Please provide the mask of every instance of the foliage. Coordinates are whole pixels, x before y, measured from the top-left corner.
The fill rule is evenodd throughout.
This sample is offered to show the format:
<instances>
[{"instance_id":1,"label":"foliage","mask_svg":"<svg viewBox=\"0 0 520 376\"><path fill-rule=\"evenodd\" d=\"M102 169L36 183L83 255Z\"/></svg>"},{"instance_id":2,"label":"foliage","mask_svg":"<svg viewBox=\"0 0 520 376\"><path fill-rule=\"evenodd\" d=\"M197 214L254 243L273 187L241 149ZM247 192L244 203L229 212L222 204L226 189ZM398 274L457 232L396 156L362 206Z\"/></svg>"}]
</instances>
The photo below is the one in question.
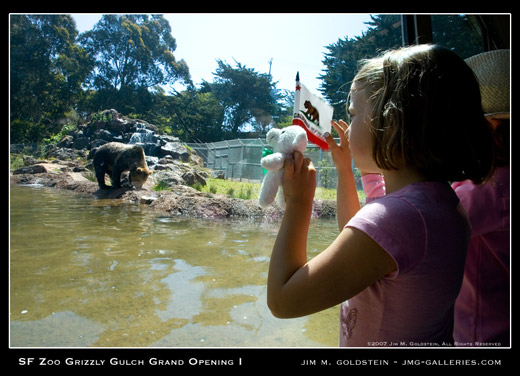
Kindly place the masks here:
<instances>
[{"instance_id":1,"label":"foliage","mask_svg":"<svg viewBox=\"0 0 520 376\"><path fill-rule=\"evenodd\" d=\"M211 84L206 83L205 85L220 101L224 108L224 122L223 127L225 131L229 132L232 137L238 137L238 132L242 126L254 120L253 126L258 130L264 131L272 124L272 118L275 113L276 107L276 91L274 85L271 81L271 77L267 74L261 74L237 62L236 68L232 67L221 60L217 60L218 67L215 73L215 82Z\"/></svg>"},{"instance_id":2,"label":"foliage","mask_svg":"<svg viewBox=\"0 0 520 376\"><path fill-rule=\"evenodd\" d=\"M10 15L10 143L36 143L45 139L55 141L64 134L63 126L76 125L89 114L113 108L125 115L142 119L154 124L163 132L177 136L184 142L210 142L243 136L242 131L266 132L271 126L280 128L290 125L292 120L293 91L278 90L270 75L258 72L238 62L234 67L219 59L213 82L203 81L198 88L193 85L186 62L175 58L176 42L168 21L161 15L104 15L93 29L79 35L72 17L68 15ZM335 108L335 118L346 118L345 107L347 96L360 59L372 57L387 49L401 45L401 19L399 15L372 15L368 30L360 36L352 38L346 36L326 46L320 91ZM480 36L472 29L467 17L456 15L432 16L434 40L454 50L464 58L480 52ZM179 82L184 84L185 90L166 93L165 87Z\"/></svg>"},{"instance_id":3,"label":"foliage","mask_svg":"<svg viewBox=\"0 0 520 376\"><path fill-rule=\"evenodd\" d=\"M226 195L230 197L235 197L243 199L257 199L259 194L260 188L260 183L251 183L209 178L205 187L202 187L201 191L209 193Z\"/></svg>"},{"instance_id":4,"label":"foliage","mask_svg":"<svg viewBox=\"0 0 520 376\"><path fill-rule=\"evenodd\" d=\"M233 197L244 199L250 199L254 200L258 199L261 183L252 183L210 178L207 181L207 185L201 188L201 191L209 193L226 195ZM336 189L332 188L316 187L315 199L327 199L336 200ZM360 199L364 198L362 190L357 192Z\"/></svg>"},{"instance_id":5,"label":"foliage","mask_svg":"<svg viewBox=\"0 0 520 376\"><path fill-rule=\"evenodd\" d=\"M75 125L69 124L65 124L57 134L52 135L48 138L44 138L43 141L46 144L56 144L66 135L76 128Z\"/></svg>"},{"instance_id":6,"label":"foliage","mask_svg":"<svg viewBox=\"0 0 520 376\"><path fill-rule=\"evenodd\" d=\"M210 142L223 139L222 123L224 118L224 108L220 103L217 97L211 92L201 92L191 87L185 91L169 97L163 96L163 106L162 110L166 113L171 114L168 121L171 132L186 142Z\"/></svg>"},{"instance_id":7,"label":"foliage","mask_svg":"<svg viewBox=\"0 0 520 376\"><path fill-rule=\"evenodd\" d=\"M176 48L176 42L171 33L171 28L167 20L161 15L104 15L91 31L84 32L79 38L80 44L94 57L96 64L95 69L89 77L89 83L96 89L111 89L119 91L128 88L146 88L173 83L180 79L190 83L189 68L183 60L177 62L173 54Z\"/></svg>"},{"instance_id":8,"label":"foliage","mask_svg":"<svg viewBox=\"0 0 520 376\"><path fill-rule=\"evenodd\" d=\"M161 15L104 15L92 30L82 33L79 37L79 42L95 61L95 68L91 71L86 83L91 90L87 110L100 110L108 108L115 108L123 114L135 113L143 114L154 107L155 98L154 91L162 92L158 85L166 85L181 81L191 84L190 76L188 67L184 60L176 61L173 53L176 48L176 42L171 33L171 28L167 20Z\"/></svg>"},{"instance_id":9,"label":"foliage","mask_svg":"<svg viewBox=\"0 0 520 376\"><path fill-rule=\"evenodd\" d=\"M371 27L359 37L349 39L348 36L333 43L326 47L328 50L323 61L325 73L320 76L322 82L320 90L334 107L335 118L339 118L346 119L346 106L347 96L350 90L350 85L358 69L358 63L360 60L376 56L382 50L388 49L400 46L402 42L401 31L401 23L399 15L391 15L389 16L371 16L372 21L368 23Z\"/></svg>"},{"instance_id":10,"label":"foliage","mask_svg":"<svg viewBox=\"0 0 520 376\"><path fill-rule=\"evenodd\" d=\"M10 110L11 132L11 143L36 142L59 130L62 126L57 122L71 107L82 94L81 85L91 69L91 62L85 50L75 44L77 33L74 22L69 15L10 15Z\"/></svg>"},{"instance_id":11,"label":"foliage","mask_svg":"<svg viewBox=\"0 0 520 376\"><path fill-rule=\"evenodd\" d=\"M23 156L24 155L20 154L11 153L10 156L10 170L12 171L20 168L25 166Z\"/></svg>"},{"instance_id":12,"label":"foliage","mask_svg":"<svg viewBox=\"0 0 520 376\"><path fill-rule=\"evenodd\" d=\"M360 36L353 38L341 38L336 42L326 46L327 51L323 62L325 66L324 73L319 77L323 80L320 89L323 94L335 107L335 117L346 119L346 102L351 83L357 71L360 60L374 57L389 49L396 48L402 46L401 15L377 15L371 17L371 21L366 23L371 27ZM466 16L456 15L440 15L431 17L433 38L434 42L440 44L453 50L463 58L482 52L482 48L479 36L471 26Z\"/></svg>"},{"instance_id":13,"label":"foliage","mask_svg":"<svg viewBox=\"0 0 520 376\"><path fill-rule=\"evenodd\" d=\"M465 59L469 57L483 52L481 38L478 32L474 30L467 17L459 15L446 16L436 15L431 16L433 37L436 43L440 44L455 51L459 56Z\"/></svg>"},{"instance_id":14,"label":"foliage","mask_svg":"<svg viewBox=\"0 0 520 376\"><path fill-rule=\"evenodd\" d=\"M169 184L167 182L160 180L162 181L156 182L158 183L154 185L153 190L154 191L159 191L168 190L169 188Z\"/></svg>"},{"instance_id":15,"label":"foliage","mask_svg":"<svg viewBox=\"0 0 520 376\"><path fill-rule=\"evenodd\" d=\"M330 159L326 158L322 158L318 163L319 171L319 180L322 186L326 188L333 188L333 185L335 185L334 173L333 172L334 167Z\"/></svg>"}]
</instances>

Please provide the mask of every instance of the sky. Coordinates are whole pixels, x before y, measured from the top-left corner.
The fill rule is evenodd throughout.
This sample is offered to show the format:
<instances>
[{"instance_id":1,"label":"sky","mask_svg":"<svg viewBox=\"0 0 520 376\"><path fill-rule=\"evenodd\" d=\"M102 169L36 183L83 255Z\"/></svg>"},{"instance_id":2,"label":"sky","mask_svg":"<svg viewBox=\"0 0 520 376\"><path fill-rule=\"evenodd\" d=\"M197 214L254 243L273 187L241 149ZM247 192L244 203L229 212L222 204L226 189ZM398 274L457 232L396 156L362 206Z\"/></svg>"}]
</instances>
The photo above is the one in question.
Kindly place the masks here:
<instances>
[{"instance_id":1,"label":"sky","mask_svg":"<svg viewBox=\"0 0 520 376\"><path fill-rule=\"evenodd\" d=\"M301 82L314 93L319 95L320 81L317 77L323 73L324 66L322 62L327 45L337 42L339 38L353 38L360 35L369 28L363 23L371 20L369 14L307 13L296 14L286 13L230 13L197 13L193 14L164 14L172 29L172 34L178 44L173 56L178 60L184 59L189 67L192 80L197 87L204 80L212 83L217 66L216 60L220 59L234 67L237 62L260 73L271 73L278 89L286 89L294 91L296 72L299 72ZM79 32L91 30L97 21L101 18L102 14L72 14Z\"/></svg>"}]
</instances>

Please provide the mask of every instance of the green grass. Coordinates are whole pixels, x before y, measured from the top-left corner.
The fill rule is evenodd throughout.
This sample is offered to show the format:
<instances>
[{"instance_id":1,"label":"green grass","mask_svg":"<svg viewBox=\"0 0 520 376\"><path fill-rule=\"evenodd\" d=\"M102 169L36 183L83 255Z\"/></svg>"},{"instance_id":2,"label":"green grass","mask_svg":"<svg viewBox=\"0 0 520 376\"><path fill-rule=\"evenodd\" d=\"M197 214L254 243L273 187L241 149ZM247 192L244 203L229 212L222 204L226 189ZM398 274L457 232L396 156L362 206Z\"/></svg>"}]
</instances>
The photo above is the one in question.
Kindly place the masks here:
<instances>
[{"instance_id":1,"label":"green grass","mask_svg":"<svg viewBox=\"0 0 520 376\"><path fill-rule=\"evenodd\" d=\"M198 189L203 192L217 194L221 194L236 198L247 199L251 199L255 200L258 199L261 185L260 183L251 183L209 178L207 181L207 185ZM327 199L336 200L336 189L316 187L315 199ZM365 196L363 191L358 191L358 197L363 201Z\"/></svg>"},{"instance_id":2,"label":"green grass","mask_svg":"<svg viewBox=\"0 0 520 376\"><path fill-rule=\"evenodd\" d=\"M261 183L250 183L227 180L209 178L205 181L207 182L206 186L200 188L200 191L208 193L219 194L227 195L227 196L235 198L248 199L257 199L259 194Z\"/></svg>"}]
</instances>

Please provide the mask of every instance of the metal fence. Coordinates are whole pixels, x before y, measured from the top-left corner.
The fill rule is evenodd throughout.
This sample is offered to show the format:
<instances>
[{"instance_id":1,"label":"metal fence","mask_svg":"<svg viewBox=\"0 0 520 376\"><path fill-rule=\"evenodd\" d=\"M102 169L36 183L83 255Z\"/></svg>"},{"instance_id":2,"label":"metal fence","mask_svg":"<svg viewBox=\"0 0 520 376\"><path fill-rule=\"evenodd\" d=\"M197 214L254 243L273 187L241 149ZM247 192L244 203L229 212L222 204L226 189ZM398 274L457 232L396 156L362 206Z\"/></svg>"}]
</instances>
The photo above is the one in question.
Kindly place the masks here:
<instances>
[{"instance_id":1,"label":"metal fence","mask_svg":"<svg viewBox=\"0 0 520 376\"><path fill-rule=\"evenodd\" d=\"M264 148L271 150L272 148L265 139L256 138L258 139L238 139L209 143L187 143L203 160L205 166L222 174L226 179L250 182L261 182L265 174L264 170L261 166L260 161L262 157ZM304 154L312 160L317 170L317 187L331 188L335 188L337 181L337 174L329 152L325 152L313 144L309 143ZM34 155L36 154L41 155L44 148L43 145L31 145L21 144L17 145L11 144L11 153L19 153L24 152ZM357 188L362 189L359 172L354 168Z\"/></svg>"},{"instance_id":2,"label":"metal fence","mask_svg":"<svg viewBox=\"0 0 520 376\"><path fill-rule=\"evenodd\" d=\"M272 149L265 139L238 139L209 143L188 143L187 145L197 152L198 155L203 158L206 167L216 171L220 171L226 179L253 182L261 182L265 173L260 164L263 148ZM329 152L325 152L318 147L309 143L304 155L312 160L317 170L317 185L320 187L331 188L336 188L337 175ZM359 181L355 182L360 186Z\"/></svg>"}]
</instances>

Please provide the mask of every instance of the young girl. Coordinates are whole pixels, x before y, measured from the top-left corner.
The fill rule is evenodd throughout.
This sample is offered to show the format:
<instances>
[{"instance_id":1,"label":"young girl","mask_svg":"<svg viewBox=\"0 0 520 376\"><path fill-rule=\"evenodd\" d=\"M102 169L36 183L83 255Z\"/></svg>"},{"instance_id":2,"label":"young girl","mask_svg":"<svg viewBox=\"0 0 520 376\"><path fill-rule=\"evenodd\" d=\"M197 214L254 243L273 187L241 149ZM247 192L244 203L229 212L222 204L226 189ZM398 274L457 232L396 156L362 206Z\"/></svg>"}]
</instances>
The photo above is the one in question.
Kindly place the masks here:
<instances>
[{"instance_id":1,"label":"young girl","mask_svg":"<svg viewBox=\"0 0 520 376\"><path fill-rule=\"evenodd\" d=\"M478 184L492 174L492 140L489 127L483 116L478 85L470 68L452 51L433 45L420 45L388 52L381 57L366 61L356 76L351 87L349 111L351 115L350 127L343 121L331 123L341 136L339 145L329 136L328 141L338 174L337 215L340 234L328 248L308 262L306 254L306 243L316 182L316 172L311 161L296 151L293 160L286 162L283 181L286 209L272 253L268 278L268 305L274 315L281 318L291 318L310 314L342 303L340 323L340 346L440 346L452 343L454 303L461 285L467 247L471 230L467 217L448 182L469 179ZM351 168L351 155L356 166L365 173L383 173L387 194L360 209Z\"/></svg>"}]
</instances>

